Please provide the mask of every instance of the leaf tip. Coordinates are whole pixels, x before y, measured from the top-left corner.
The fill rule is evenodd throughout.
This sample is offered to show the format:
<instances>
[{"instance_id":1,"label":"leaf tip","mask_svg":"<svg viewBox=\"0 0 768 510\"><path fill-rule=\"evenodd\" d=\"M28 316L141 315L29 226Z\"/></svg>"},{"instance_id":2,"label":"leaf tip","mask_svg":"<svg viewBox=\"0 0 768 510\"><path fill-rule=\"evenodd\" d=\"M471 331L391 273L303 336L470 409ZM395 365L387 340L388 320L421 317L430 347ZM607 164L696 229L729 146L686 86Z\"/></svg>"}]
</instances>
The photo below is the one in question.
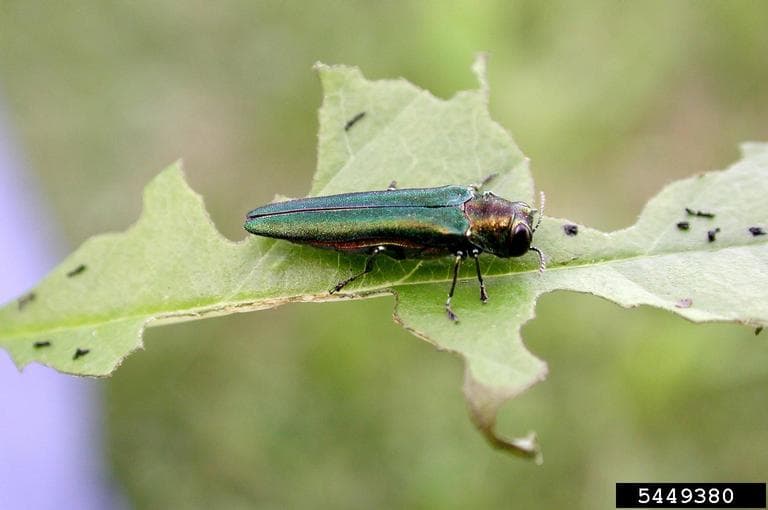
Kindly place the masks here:
<instances>
[{"instance_id":1,"label":"leaf tip","mask_svg":"<svg viewBox=\"0 0 768 510\"><path fill-rule=\"evenodd\" d=\"M517 438L506 438L497 434L493 426L490 428L481 428L480 430L491 446L502 451L524 458L531 460L538 465L543 464L543 457L536 433L532 431L523 437Z\"/></svg>"},{"instance_id":2,"label":"leaf tip","mask_svg":"<svg viewBox=\"0 0 768 510\"><path fill-rule=\"evenodd\" d=\"M157 176L146 186L145 191L157 186L161 186L169 181L175 181L180 179L185 182L186 181L184 174L183 163L183 159L177 159L176 161L167 166L159 172Z\"/></svg>"},{"instance_id":3,"label":"leaf tip","mask_svg":"<svg viewBox=\"0 0 768 510\"><path fill-rule=\"evenodd\" d=\"M475 56L474 61L471 68L478 81L480 87L480 91L487 101L489 95L489 87L487 79L487 70L488 52L478 52Z\"/></svg>"},{"instance_id":4,"label":"leaf tip","mask_svg":"<svg viewBox=\"0 0 768 510\"><path fill-rule=\"evenodd\" d=\"M349 89L360 85L366 81L362 71L357 66L337 65L331 65L320 62L316 62L313 66L319 77L324 97L330 96L340 91Z\"/></svg>"},{"instance_id":5,"label":"leaf tip","mask_svg":"<svg viewBox=\"0 0 768 510\"><path fill-rule=\"evenodd\" d=\"M319 61L317 61L312 65L312 69L317 72L322 72L327 70L331 68L330 67L329 65Z\"/></svg>"},{"instance_id":6,"label":"leaf tip","mask_svg":"<svg viewBox=\"0 0 768 510\"><path fill-rule=\"evenodd\" d=\"M517 438L508 438L501 435L496 431L496 421L499 410L502 404L514 396L514 395L486 385L474 378L467 365L463 390L468 407L471 420L492 447L531 460L538 464L542 463L543 459L539 443L535 432L529 432L526 436ZM542 362L541 368L531 385L544 379L547 374L547 366ZM524 391L523 389L516 392Z\"/></svg>"}]
</instances>

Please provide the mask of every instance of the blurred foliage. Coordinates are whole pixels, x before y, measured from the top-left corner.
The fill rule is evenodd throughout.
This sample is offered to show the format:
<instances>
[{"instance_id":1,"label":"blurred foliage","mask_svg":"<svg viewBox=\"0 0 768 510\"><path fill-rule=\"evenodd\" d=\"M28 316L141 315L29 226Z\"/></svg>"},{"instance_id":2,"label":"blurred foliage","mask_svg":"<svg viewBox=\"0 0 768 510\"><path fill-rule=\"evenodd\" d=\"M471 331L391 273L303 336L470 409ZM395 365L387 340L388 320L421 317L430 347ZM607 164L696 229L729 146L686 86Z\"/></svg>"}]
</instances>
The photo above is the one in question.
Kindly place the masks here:
<instances>
[{"instance_id":1,"label":"blurred foliage","mask_svg":"<svg viewBox=\"0 0 768 510\"><path fill-rule=\"evenodd\" d=\"M673 178L723 166L736 159L738 141L768 138L768 65L768 10L763 2L402 2L380 3L354 2L22 2L0 2L0 87L30 167L39 177L59 226L74 247L94 233L123 229L138 216L143 185L167 163L183 156L192 186L203 194L220 230L233 239L242 238L241 214L276 194L305 195L313 170L320 89L309 67L315 60L359 65L370 78L402 76L444 97L475 84L469 68L474 51L490 51L491 112L532 160L536 185L548 193L548 213L607 229L629 226L647 198ZM536 428L545 447L545 464L540 468L490 450L466 420L460 391L461 363L408 336L390 321L390 299L327 305L292 305L279 310L150 330L147 351L130 358L107 385L109 448L117 474L137 507L462 508L471 507L611 508L615 480L755 480L768 473L766 390L768 386L768 336L726 325L694 326L655 310L626 311L592 297L559 293L544 297L524 334L532 351L550 363L550 378L506 408L501 429Z\"/></svg>"}]
</instances>

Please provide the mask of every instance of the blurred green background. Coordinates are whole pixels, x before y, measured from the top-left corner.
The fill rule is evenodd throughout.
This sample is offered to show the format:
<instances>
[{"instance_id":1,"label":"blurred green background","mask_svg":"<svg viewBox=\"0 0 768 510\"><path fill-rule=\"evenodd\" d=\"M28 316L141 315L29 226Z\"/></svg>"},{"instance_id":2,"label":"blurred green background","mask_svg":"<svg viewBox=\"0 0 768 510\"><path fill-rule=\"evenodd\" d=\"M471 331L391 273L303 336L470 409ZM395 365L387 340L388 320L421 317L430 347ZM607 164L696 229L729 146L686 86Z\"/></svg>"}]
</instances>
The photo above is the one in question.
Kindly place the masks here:
<instances>
[{"instance_id":1,"label":"blurred green background","mask_svg":"<svg viewBox=\"0 0 768 510\"><path fill-rule=\"evenodd\" d=\"M404 77L444 98L475 83L469 68L476 50L490 52L491 112L530 157L537 186L548 193L547 213L608 230L630 226L645 201L670 180L725 166L736 159L740 140L768 140L768 8L764 2L249 2L35 2L0 2L0 84L11 124L72 248L96 233L126 229L140 213L142 187L163 167L181 156L191 185L203 194L216 225L231 239L242 239L242 213L278 194L305 195L313 172L320 87L310 67L316 61L359 65L369 78ZM148 330L145 350L130 357L106 385L107 450L120 483L137 508L612 508L616 480L758 481L768 474L768 335L729 325L694 325L652 309L624 310L590 296L560 293L544 297L523 333L530 350L550 363L550 378L504 408L500 428L512 434L538 430L546 460L541 468L490 449L469 422L461 393L461 361L415 339L391 322L392 299L320 305L290 305L281 309Z\"/></svg>"}]
</instances>

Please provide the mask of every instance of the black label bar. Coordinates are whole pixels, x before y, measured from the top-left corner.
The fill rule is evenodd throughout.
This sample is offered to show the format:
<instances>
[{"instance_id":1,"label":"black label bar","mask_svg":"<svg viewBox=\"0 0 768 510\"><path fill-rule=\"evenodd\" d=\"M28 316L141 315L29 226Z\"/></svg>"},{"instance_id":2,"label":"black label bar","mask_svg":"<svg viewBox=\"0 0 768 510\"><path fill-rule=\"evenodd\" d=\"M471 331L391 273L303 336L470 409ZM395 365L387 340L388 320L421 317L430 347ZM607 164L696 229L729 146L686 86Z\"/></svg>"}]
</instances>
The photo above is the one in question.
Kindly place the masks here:
<instances>
[{"instance_id":1,"label":"black label bar","mask_svg":"<svg viewBox=\"0 0 768 510\"><path fill-rule=\"evenodd\" d=\"M616 508L750 508L766 508L766 483L616 483Z\"/></svg>"}]
</instances>

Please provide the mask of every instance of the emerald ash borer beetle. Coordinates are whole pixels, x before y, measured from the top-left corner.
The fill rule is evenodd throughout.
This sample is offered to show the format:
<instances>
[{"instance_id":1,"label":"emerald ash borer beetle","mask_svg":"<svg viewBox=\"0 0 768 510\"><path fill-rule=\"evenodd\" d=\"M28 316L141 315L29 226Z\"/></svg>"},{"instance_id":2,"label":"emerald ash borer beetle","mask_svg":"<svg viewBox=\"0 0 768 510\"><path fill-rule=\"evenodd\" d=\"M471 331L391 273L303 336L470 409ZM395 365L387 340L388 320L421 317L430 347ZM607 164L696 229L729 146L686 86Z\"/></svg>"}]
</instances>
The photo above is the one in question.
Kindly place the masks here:
<instances>
[{"instance_id":1,"label":"emerald ash borer beetle","mask_svg":"<svg viewBox=\"0 0 768 510\"><path fill-rule=\"evenodd\" d=\"M522 201L512 202L480 189L492 176L482 184L469 186L452 185L428 188L397 189L394 181L387 190L360 192L305 198L268 204L248 212L244 227L249 233L327 249L368 254L363 270L336 284L329 293L338 292L351 282L372 271L375 258L381 254L397 259L453 256L452 281L445 306L448 317L454 321L458 319L450 307L461 262L468 257L474 258L480 287L480 298L484 303L489 299L480 269L478 256L484 252L503 258L524 256L529 250L538 253L540 270L544 270L544 257L539 249L531 245L533 236L541 220L541 213L534 227L533 220L538 211Z\"/></svg>"}]
</instances>

